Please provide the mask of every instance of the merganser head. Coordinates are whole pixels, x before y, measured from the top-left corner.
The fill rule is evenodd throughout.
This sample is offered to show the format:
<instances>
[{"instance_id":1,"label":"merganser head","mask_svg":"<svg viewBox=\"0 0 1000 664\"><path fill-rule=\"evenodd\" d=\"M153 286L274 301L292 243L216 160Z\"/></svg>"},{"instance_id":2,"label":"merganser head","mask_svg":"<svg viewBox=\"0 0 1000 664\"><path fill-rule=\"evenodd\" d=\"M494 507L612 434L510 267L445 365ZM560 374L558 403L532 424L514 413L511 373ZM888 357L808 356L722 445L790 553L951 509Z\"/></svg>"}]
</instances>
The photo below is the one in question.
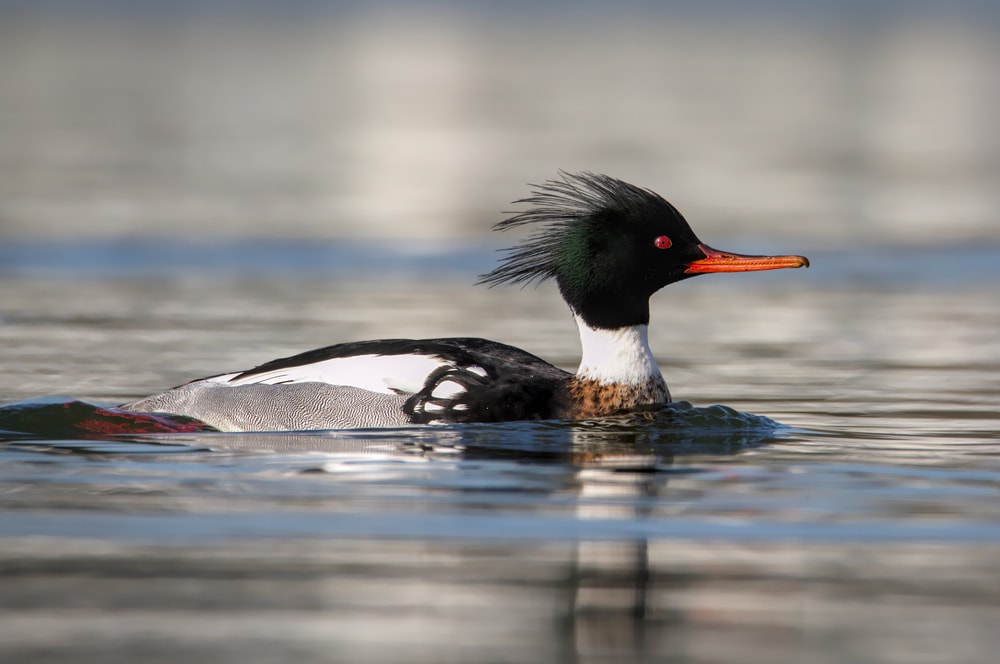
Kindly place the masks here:
<instances>
[{"instance_id":1,"label":"merganser head","mask_svg":"<svg viewBox=\"0 0 1000 664\"><path fill-rule=\"evenodd\" d=\"M678 210L658 194L605 175L584 172L576 174L561 173L561 179L534 186L533 195L515 202L533 206L494 225L496 231L537 223L535 232L522 243L506 250L500 266L481 277L479 282L492 286L504 283L530 284L554 277L568 306L592 328L612 329L649 323L649 297L666 285L703 273L753 271L809 266L809 260L801 256L750 256L715 250L700 241Z\"/></svg>"}]
</instances>

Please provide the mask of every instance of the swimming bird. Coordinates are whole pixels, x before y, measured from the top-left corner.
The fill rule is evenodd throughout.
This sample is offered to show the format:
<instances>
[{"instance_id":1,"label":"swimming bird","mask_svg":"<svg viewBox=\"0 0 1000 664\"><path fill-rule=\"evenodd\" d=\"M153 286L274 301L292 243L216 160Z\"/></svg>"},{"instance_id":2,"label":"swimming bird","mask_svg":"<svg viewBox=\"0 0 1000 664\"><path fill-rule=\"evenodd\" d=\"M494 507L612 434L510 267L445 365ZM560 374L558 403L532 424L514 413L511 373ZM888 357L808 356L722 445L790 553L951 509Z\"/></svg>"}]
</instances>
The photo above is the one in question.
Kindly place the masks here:
<instances>
[{"instance_id":1,"label":"swimming bird","mask_svg":"<svg viewBox=\"0 0 1000 664\"><path fill-rule=\"evenodd\" d=\"M810 265L805 256L751 256L716 250L700 241L676 207L654 192L605 175L587 173L567 174L534 187L531 196L514 202L528 207L493 226L496 231L528 227L534 231L521 243L504 251L499 267L481 276L478 283L491 286L555 281L578 326L583 356L575 374L565 371L522 349L480 338L388 339L343 343L268 362L253 369L207 377L122 406L123 410L184 415L225 431L259 431L378 427L441 422L490 422L541 419L580 419L602 417L647 404L667 403L672 398L648 343L649 297L665 286L700 274L797 268Z\"/></svg>"}]
</instances>

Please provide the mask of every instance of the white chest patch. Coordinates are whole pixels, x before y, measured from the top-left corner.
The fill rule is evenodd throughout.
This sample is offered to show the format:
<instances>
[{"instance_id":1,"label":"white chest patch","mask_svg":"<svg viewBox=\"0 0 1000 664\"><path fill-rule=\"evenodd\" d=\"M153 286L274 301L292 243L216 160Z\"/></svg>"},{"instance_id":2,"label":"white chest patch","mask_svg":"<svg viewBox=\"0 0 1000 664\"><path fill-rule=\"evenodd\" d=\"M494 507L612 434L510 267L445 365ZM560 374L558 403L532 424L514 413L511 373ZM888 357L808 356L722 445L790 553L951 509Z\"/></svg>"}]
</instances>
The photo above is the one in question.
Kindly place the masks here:
<instances>
[{"instance_id":1,"label":"white chest patch","mask_svg":"<svg viewBox=\"0 0 1000 664\"><path fill-rule=\"evenodd\" d=\"M590 328L580 317L576 316L582 344L582 358L577 374L578 378L592 380L605 384L615 384L638 385L647 383L651 378L662 380L662 376L648 344L648 325L639 325L611 330Z\"/></svg>"},{"instance_id":2,"label":"white chest patch","mask_svg":"<svg viewBox=\"0 0 1000 664\"><path fill-rule=\"evenodd\" d=\"M233 380L241 373L234 373L214 377L206 380L229 385L276 384L319 382L342 386L351 386L375 392L388 394L401 393L413 394L421 390L432 373L440 368L454 366L449 362L437 356L425 355L360 355L348 357L331 359L304 365L294 366L255 374Z\"/></svg>"}]
</instances>

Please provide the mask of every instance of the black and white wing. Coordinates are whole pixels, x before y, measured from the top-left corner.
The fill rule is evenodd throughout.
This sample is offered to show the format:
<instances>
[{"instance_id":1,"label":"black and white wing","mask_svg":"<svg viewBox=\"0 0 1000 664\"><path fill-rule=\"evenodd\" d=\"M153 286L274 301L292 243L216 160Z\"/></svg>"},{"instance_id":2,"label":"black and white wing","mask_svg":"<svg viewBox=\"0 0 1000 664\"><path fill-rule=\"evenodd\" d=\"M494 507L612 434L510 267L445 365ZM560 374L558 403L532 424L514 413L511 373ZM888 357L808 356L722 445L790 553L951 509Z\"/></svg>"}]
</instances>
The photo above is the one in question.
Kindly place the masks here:
<instances>
[{"instance_id":1,"label":"black and white wing","mask_svg":"<svg viewBox=\"0 0 1000 664\"><path fill-rule=\"evenodd\" d=\"M259 427L301 429L399 425L409 423L487 421L548 418L552 399L569 374L518 348L482 339L452 338L421 340L395 339L340 344L269 362L247 371L208 377L124 406L132 410L147 409L191 416L211 424L220 423L228 430L248 430Z\"/></svg>"}]
</instances>

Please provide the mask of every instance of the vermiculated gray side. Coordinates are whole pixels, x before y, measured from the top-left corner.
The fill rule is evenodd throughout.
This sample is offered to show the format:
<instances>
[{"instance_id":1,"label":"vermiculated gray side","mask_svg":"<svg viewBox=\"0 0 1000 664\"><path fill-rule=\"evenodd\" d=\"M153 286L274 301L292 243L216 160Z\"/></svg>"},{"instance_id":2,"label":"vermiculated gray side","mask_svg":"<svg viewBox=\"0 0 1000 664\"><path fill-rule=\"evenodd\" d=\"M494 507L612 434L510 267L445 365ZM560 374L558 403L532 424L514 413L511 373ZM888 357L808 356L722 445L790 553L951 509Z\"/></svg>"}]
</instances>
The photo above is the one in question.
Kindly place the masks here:
<instances>
[{"instance_id":1,"label":"vermiculated gray side","mask_svg":"<svg viewBox=\"0 0 1000 664\"><path fill-rule=\"evenodd\" d=\"M402 409L408 396L378 393L349 386L339 386L316 382L281 385L265 384L234 386L204 381L197 381L165 392L121 405L121 409L138 412L155 412L181 415L197 419L222 431L286 431L320 429L339 429L400 426L412 423Z\"/></svg>"}]
</instances>

